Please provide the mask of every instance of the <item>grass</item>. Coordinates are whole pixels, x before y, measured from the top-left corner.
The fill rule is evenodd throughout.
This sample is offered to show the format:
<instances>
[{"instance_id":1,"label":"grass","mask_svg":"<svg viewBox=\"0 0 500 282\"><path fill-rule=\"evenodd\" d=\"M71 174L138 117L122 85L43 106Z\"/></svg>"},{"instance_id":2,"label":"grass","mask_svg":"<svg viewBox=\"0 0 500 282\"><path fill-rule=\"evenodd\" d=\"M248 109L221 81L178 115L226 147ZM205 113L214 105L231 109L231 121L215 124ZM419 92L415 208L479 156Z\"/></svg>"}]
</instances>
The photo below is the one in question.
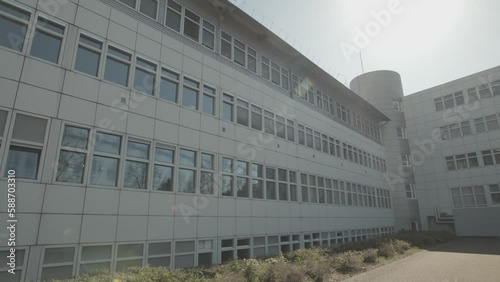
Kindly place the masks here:
<instances>
[{"instance_id":1,"label":"grass","mask_svg":"<svg viewBox=\"0 0 500 282\"><path fill-rule=\"evenodd\" d=\"M112 273L105 271L98 271L68 280L58 280L66 282L99 282L118 281L141 282L175 282L179 281L210 282L270 282L285 281L289 282L310 281L314 282L331 281L339 281L356 274L394 261L413 254L424 248L450 241L456 237L452 234L445 232L401 232L393 236L373 239L326 248L302 249L279 256L262 259L253 259L235 260L222 265L216 265L206 268L197 268L174 270L166 268L137 267L129 268L122 272Z\"/></svg>"}]
</instances>

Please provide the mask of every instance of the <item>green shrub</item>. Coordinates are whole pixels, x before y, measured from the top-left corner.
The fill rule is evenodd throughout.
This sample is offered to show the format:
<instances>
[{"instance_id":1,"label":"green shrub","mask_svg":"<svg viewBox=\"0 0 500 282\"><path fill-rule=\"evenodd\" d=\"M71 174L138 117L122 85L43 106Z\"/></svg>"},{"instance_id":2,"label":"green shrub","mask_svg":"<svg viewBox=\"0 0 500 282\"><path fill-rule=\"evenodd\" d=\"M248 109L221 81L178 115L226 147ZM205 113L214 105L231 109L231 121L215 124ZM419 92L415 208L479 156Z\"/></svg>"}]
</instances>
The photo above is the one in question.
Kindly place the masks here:
<instances>
[{"instance_id":1,"label":"green shrub","mask_svg":"<svg viewBox=\"0 0 500 282\"><path fill-rule=\"evenodd\" d=\"M378 249L378 255L384 257L389 258L395 256L397 253L395 249L393 244L390 242L385 242L381 244Z\"/></svg>"},{"instance_id":2,"label":"green shrub","mask_svg":"<svg viewBox=\"0 0 500 282\"><path fill-rule=\"evenodd\" d=\"M378 253L377 249L370 248L362 251L363 261L365 263L376 263L378 260Z\"/></svg>"},{"instance_id":3,"label":"green shrub","mask_svg":"<svg viewBox=\"0 0 500 282\"><path fill-rule=\"evenodd\" d=\"M395 251L400 254L404 254L405 252L411 248L411 246L408 242L396 239L395 240L391 240L391 242L394 246Z\"/></svg>"},{"instance_id":4,"label":"green shrub","mask_svg":"<svg viewBox=\"0 0 500 282\"><path fill-rule=\"evenodd\" d=\"M304 265L308 262L313 261L323 260L326 256L327 255L324 249L320 248L313 248L309 249L302 249L298 250L285 254L285 258L291 262L296 263L300 265Z\"/></svg>"},{"instance_id":5,"label":"green shrub","mask_svg":"<svg viewBox=\"0 0 500 282\"><path fill-rule=\"evenodd\" d=\"M337 254L334 260L338 271L344 273L351 273L359 270L362 268L362 264L363 258L362 253L357 251L348 251L348 252Z\"/></svg>"}]
</instances>

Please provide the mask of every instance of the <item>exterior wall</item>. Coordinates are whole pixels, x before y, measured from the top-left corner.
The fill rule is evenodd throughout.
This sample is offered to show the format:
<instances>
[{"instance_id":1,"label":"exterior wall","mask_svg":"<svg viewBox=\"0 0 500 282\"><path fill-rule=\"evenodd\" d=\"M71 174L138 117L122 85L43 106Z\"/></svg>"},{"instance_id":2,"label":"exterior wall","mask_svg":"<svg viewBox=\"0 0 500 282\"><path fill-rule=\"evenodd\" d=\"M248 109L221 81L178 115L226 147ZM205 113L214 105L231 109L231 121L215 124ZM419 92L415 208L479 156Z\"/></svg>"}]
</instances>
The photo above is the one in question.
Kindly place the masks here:
<instances>
[{"instance_id":1,"label":"exterior wall","mask_svg":"<svg viewBox=\"0 0 500 282\"><path fill-rule=\"evenodd\" d=\"M411 222L419 222L418 205L416 199L407 198L406 185L415 184L411 167L403 167L401 164L401 155L410 155L408 139L397 136L397 128L406 128L405 115L402 111L394 109L393 101L401 102L404 95L402 87L402 83L400 75L395 72L389 71L375 71L356 77L350 84L351 89L360 96L365 99L391 119L388 123L381 122L382 130L382 138L388 160L387 164L388 172L387 176L393 190L393 197L396 225L397 229L411 230Z\"/></svg>"},{"instance_id":2,"label":"exterior wall","mask_svg":"<svg viewBox=\"0 0 500 282\"><path fill-rule=\"evenodd\" d=\"M394 214L393 209L380 207L382 198L375 198L377 207L368 207L367 195L360 195L364 205L348 205L348 194L338 194L344 197L340 204L306 202L301 195L301 174L354 183L362 187L388 188L381 171L317 150L298 144L298 123L384 159L384 147L286 91L200 45L120 4L110 1L84 0L60 5L48 16L66 26L59 64L50 63L23 52L0 46L0 85L1 89L0 110L7 113L0 149L0 170L6 172L10 145L30 146L40 151L40 164L34 180L23 180L18 174L16 196L17 240L19 279L35 280L40 278L80 274L91 267L85 261L85 253L91 246L102 247L94 253L101 255L103 264L114 269L130 264L147 264L162 259L165 266L188 266L208 261L220 263L223 256L254 256L321 244L333 244L393 232ZM84 31L103 41L103 51L110 44L133 54L129 78L133 81L136 56L179 73L181 77L180 84L187 78L216 88L215 116L159 99L158 88L152 96L103 80L105 50L101 55L99 77L94 77L74 70L79 31ZM87 149L77 151L85 155L83 183L72 184L56 181L65 125L87 129L91 137L100 132L121 136L120 148L117 187L105 187L91 184L92 161L96 152L95 139L89 138ZM297 201L222 196L218 184L222 178L222 158L262 165L266 168L283 169L297 173L297 183L285 182L287 188L297 184ZM223 119L223 92L293 120L295 140L291 142ZM197 183L195 193L181 193L176 189L181 149L214 155L214 184L216 192L212 195L201 194ZM149 145L147 189L123 188L129 140ZM175 151L174 192L155 191L151 190L155 148L157 144ZM242 25L233 24L229 16L226 22L218 23L228 30L255 44L254 48L284 65L293 60L248 34ZM197 6L193 0L184 4L216 24L218 17L206 2ZM33 116L45 122L46 127L24 125L24 129L15 125L19 115ZM335 98L355 110L360 105L347 98L351 92L346 89L335 93ZM36 0L20 1L32 12L48 13ZM42 131L42 141L28 144L21 139ZM0 238L0 255L8 254L6 236ZM8 217L7 205L0 204L0 219L5 223ZM195 170L197 180L203 171L198 158ZM318 79L316 84L328 89L329 82ZM7 187L7 177L2 173L0 187ZM0 189L0 198L7 199L7 189ZM376 117L367 115L366 120L376 122ZM160 1L160 12L165 6L165 1ZM234 186L238 176L232 172ZM0 275L6 275L4 269L0 267ZM164 256L153 255L156 250Z\"/></svg>"},{"instance_id":3,"label":"exterior wall","mask_svg":"<svg viewBox=\"0 0 500 282\"><path fill-rule=\"evenodd\" d=\"M445 225L450 223L449 218L454 219L457 233L461 235L490 236L496 232L494 226L498 225L493 218L497 211L493 197L491 185L496 185L500 183L500 162L493 161L492 165L486 165L483 158L482 151L495 149L500 147L500 130L493 127L489 131L486 124L486 132L478 132L474 119L498 116L500 112L500 97L498 91L496 96L481 99L477 102L470 102L469 88L477 92L476 86L487 85L490 90L491 83L500 79L500 69L497 67L403 97L403 105L411 151L415 161L413 166L415 177L418 202L423 229L428 229L440 224L435 222L436 208ZM478 167L472 167L468 166L462 169L448 171L446 157L476 152ZM470 120L471 134L463 136L463 131L458 131L459 136L442 140L439 128ZM472 200L471 207L465 208L463 194L455 198L455 206L451 191L457 191L461 189L475 186L482 187L483 195L475 195ZM464 100L463 106L460 101L451 103L449 108L437 111L433 100L455 93L462 93ZM464 227L466 223L476 222L478 229L470 225ZM490 126L495 126L493 121Z\"/></svg>"},{"instance_id":4,"label":"exterior wall","mask_svg":"<svg viewBox=\"0 0 500 282\"><path fill-rule=\"evenodd\" d=\"M500 237L500 207L495 207L484 208L468 209L454 209L455 228L458 236L478 236L479 233L481 236L485 236Z\"/></svg>"}]
</instances>

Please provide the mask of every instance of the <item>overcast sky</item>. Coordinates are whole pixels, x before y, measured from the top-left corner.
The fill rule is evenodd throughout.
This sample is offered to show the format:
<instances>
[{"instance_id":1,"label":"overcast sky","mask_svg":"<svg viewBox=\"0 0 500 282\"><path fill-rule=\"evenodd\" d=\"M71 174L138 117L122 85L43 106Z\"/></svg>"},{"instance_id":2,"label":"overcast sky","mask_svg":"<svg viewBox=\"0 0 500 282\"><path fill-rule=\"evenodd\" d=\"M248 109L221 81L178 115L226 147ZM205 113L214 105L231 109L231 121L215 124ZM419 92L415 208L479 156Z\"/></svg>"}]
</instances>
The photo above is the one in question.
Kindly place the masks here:
<instances>
[{"instance_id":1,"label":"overcast sky","mask_svg":"<svg viewBox=\"0 0 500 282\"><path fill-rule=\"evenodd\" d=\"M410 94L483 70L500 65L500 1L495 0L273 0L230 0L270 28L305 55L331 73L340 81L348 85L353 78L362 73L358 50L362 53L365 72L384 69L397 71L402 77L405 94ZM364 35L359 35L358 30L363 31ZM355 42L356 34L359 41Z\"/></svg>"}]
</instances>

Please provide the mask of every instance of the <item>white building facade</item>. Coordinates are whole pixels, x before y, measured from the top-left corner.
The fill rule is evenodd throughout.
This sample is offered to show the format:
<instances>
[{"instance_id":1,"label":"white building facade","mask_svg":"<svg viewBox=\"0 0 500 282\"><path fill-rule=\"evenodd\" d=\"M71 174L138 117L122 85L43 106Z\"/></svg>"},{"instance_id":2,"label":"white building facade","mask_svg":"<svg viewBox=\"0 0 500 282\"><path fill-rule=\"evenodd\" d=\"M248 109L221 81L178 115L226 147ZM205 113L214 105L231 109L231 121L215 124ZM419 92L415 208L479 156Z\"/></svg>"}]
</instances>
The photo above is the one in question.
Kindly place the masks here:
<instances>
[{"instance_id":1,"label":"white building facade","mask_svg":"<svg viewBox=\"0 0 500 282\"><path fill-rule=\"evenodd\" d=\"M7 203L9 177L16 176L16 276L9 274L5 263L0 264L0 281L39 280L77 276L97 268L117 270L136 265L166 266L172 268L214 264L237 258L259 257L317 245L329 245L365 239L394 232L395 222L391 187L386 180L387 164L382 125L390 120L388 116L341 84L243 12L226 1L108 0L62 1L0 0L0 194L0 220L6 223L11 216ZM9 256L8 234L0 231L0 261Z\"/></svg>"}]
</instances>

